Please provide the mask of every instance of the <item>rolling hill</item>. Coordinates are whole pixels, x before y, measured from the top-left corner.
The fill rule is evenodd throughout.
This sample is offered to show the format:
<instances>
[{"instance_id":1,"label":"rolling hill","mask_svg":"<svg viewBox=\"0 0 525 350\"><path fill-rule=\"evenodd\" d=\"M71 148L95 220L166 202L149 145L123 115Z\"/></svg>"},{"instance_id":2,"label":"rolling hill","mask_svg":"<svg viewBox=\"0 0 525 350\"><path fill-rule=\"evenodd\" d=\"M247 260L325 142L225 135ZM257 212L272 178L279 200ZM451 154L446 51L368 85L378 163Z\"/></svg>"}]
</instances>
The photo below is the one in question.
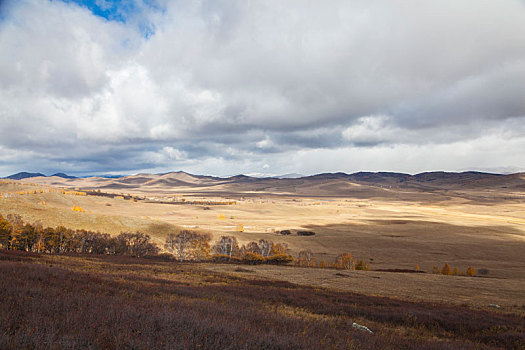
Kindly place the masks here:
<instances>
[{"instance_id":1,"label":"rolling hill","mask_svg":"<svg viewBox=\"0 0 525 350\"><path fill-rule=\"evenodd\" d=\"M225 178L195 175L179 171L160 174L140 174L115 178L92 177L76 178L60 174L49 176L39 174L19 173L7 178L21 180L37 184L58 186L71 188L102 189L106 191L156 193L186 192L190 191L204 194L217 193L224 194L247 195L256 194L324 196L376 197L400 196L405 192L425 194L425 193L470 190L500 190L504 192L525 192L525 174L519 173L506 175L477 172L427 172L414 175L388 172L359 172L351 174L341 173L326 173L295 178L280 178L270 177L262 178L239 175Z\"/></svg>"}]
</instances>

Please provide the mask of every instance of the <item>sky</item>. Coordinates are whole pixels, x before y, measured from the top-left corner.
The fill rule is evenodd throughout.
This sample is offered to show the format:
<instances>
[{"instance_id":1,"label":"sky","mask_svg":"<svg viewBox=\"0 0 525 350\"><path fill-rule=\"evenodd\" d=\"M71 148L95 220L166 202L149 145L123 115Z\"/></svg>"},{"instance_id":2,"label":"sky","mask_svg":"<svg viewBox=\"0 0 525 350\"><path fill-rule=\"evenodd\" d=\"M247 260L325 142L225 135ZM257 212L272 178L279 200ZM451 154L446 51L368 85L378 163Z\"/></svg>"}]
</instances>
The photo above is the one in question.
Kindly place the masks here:
<instances>
[{"instance_id":1,"label":"sky","mask_svg":"<svg viewBox=\"0 0 525 350\"><path fill-rule=\"evenodd\" d=\"M503 173L525 171L525 0L373 0L285 0L152 0L120 1L98 0L0 0L0 177L20 171L63 172L74 175L156 173L183 170L191 173L223 176L236 174L269 175L296 173L307 175L326 172L391 171L408 173L475 170Z\"/></svg>"}]
</instances>

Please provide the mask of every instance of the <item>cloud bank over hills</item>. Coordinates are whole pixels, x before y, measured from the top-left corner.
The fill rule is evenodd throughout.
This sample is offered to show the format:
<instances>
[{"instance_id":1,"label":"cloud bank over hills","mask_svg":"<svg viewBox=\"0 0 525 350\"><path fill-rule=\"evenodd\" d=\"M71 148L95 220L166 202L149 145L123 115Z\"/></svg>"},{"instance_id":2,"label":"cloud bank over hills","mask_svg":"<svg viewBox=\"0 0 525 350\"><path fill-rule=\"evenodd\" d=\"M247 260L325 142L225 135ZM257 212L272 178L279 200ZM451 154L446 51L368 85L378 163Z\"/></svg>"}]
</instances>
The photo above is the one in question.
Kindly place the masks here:
<instances>
[{"instance_id":1,"label":"cloud bank over hills","mask_svg":"<svg viewBox=\"0 0 525 350\"><path fill-rule=\"evenodd\" d=\"M24 169L49 173L64 171L71 174L159 172L182 168L193 173L221 175L236 173L295 173L308 174L339 171L384 170L412 173L430 170L486 170L506 173L525 169L525 65L525 7L523 1L441 1L432 3L376 1L335 1L328 3L282 1L138 1L131 8L106 2L9 0L0 4L0 174L6 175Z\"/></svg>"}]
</instances>

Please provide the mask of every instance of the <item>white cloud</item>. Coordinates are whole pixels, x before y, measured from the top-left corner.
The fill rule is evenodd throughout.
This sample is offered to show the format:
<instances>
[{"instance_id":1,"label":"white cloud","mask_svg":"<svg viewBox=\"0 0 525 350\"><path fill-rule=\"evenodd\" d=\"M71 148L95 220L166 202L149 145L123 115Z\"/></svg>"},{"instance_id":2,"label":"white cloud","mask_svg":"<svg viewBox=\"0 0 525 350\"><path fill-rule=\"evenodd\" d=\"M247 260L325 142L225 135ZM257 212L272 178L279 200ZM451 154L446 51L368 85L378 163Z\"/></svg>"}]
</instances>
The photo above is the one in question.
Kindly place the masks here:
<instances>
[{"instance_id":1,"label":"white cloud","mask_svg":"<svg viewBox=\"0 0 525 350\"><path fill-rule=\"evenodd\" d=\"M264 138L264 139L256 143L256 145L258 148L265 149L271 148L275 146L273 142L267 137Z\"/></svg>"},{"instance_id":2,"label":"white cloud","mask_svg":"<svg viewBox=\"0 0 525 350\"><path fill-rule=\"evenodd\" d=\"M365 170L458 169L488 167L525 169L525 161L514 148L525 143L525 9L522 2L482 0L423 2L412 0L392 1L332 1L328 3L293 1L179 1L159 2L164 8L160 12L140 2L126 23L101 19L85 8L56 1L25 0L5 2L0 28L0 154L24 154L19 162L5 156L0 161L0 170L7 173L36 167L40 170L102 171L187 168L206 173L259 172L268 163L276 173ZM146 23L156 30L148 39L139 27ZM440 152L450 149L457 150L441 161ZM342 162L340 157L351 159L351 165Z\"/></svg>"},{"instance_id":3,"label":"white cloud","mask_svg":"<svg viewBox=\"0 0 525 350\"><path fill-rule=\"evenodd\" d=\"M163 148L163 151L167 156L169 160L179 160L184 159L187 155L183 152L172 147L167 146Z\"/></svg>"},{"instance_id":4,"label":"white cloud","mask_svg":"<svg viewBox=\"0 0 525 350\"><path fill-rule=\"evenodd\" d=\"M389 125L388 122L391 118L385 115L373 115L359 118L355 124L343 130L342 134L345 139L350 142L356 144L362 143L366 144L370 143L373 144L386 142L390 142L401 139L400 135L405 131L400 128Z\"/></svg>"}]
</instances>

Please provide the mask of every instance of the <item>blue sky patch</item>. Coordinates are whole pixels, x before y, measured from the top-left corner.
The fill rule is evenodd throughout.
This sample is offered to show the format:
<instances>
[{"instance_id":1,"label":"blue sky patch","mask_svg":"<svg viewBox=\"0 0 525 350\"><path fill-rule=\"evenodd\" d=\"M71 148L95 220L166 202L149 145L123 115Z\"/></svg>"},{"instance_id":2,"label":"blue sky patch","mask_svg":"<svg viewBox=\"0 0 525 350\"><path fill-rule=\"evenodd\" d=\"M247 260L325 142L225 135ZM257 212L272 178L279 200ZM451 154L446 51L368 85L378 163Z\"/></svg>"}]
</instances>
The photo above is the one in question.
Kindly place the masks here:
<instances>
[{"instance_id":1,"label":"blue sky patch","mask_svg":"<svg viewBox=\"0 0 525 350\"><path fill-rule=\"evenodd\" d=\"M135 2L130 1L112 0L114 1L102 0L60 0L66 3L75 3L79 5L87 8L94 14L105 19L110 20L122 22L126 22L130 15L137 11L136 7Z\"/></svg>"},{"instance_id":2,"label":"blue sky patch","mask_svg":"<svg viewBox=\"0 0 525 350\"><path fill-rule=\"evenodd\" d=\"M159 5L153 0L140 2L127 0L58 0L67 3L74 3L80 6L85 7L91 11L95 15L110 21L115 21L123 23L127 23L133 16L136 21L138 18L137 24L139 31L147 38L154 34L154 25L145 18L141 19L139 14L144 10L142 5L158 11L162 11Z\"/></svg>"}]
</instances>

